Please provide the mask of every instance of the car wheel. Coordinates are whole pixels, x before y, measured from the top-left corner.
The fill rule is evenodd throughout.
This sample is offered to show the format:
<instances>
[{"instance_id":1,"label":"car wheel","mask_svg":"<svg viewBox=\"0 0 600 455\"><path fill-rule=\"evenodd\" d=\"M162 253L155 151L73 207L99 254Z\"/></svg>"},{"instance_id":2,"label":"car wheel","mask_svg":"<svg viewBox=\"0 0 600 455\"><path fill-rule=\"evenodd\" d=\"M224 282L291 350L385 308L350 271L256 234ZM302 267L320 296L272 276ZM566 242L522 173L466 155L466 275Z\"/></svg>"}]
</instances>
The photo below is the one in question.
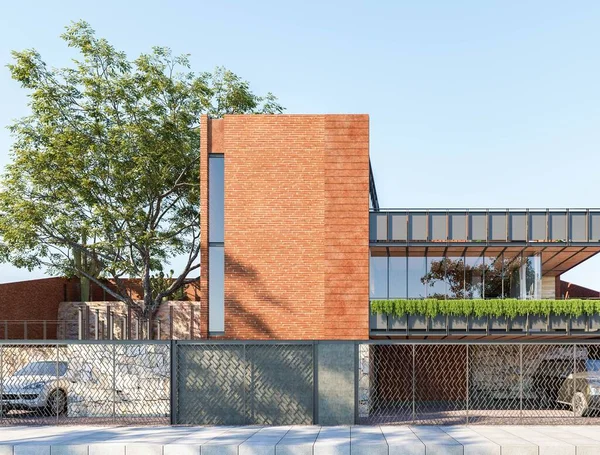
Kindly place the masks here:
<instances>
[{"instance_id":1,"label":"car wheel","mask_svg":"<svg viewBox=\"0 0 600 455\"><path fill-rule=\"evenodd\" d=\"M580 392L576 392L573 397L572 404L573 412L576 417L581 417L585 415L588 409L588 405L587 400L584 394Z\"/></svg>"},{"instance_id":2,"label":"car wheel","mask_svg":"<svg viewBox=\"0 0 600 455\"><path fill-rule=\"evenodd\" d=\"M48 398L47 405L47 413L52 416L61 415L65 415L67 412L67 398L65 393L61 390L58 389L51 392Z\"/></svg>"}]
</instances>

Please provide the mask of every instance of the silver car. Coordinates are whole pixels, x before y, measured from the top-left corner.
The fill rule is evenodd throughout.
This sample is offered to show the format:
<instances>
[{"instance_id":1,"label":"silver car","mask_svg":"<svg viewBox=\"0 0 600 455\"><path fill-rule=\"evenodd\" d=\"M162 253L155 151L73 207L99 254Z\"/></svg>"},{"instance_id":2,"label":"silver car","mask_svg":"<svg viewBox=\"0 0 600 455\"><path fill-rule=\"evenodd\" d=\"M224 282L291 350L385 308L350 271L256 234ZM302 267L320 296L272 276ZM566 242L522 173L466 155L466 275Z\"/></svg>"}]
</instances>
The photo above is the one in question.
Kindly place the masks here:
<instances>
[{"instance_id":1,"label":"silver car","mask_svg":"<svg viewBox=\"0 0 600 455\"><path fill-rule=\"evenodd\" d=\"M12 375L3 379L0 403L0 415L4 415L11 410L24 410L33 411L40 415L63 415L67 413L67 394L70 381L67 378L68 366L67 362L47 361L38 361L29 363Z\"/></svg>"}]
</instances>

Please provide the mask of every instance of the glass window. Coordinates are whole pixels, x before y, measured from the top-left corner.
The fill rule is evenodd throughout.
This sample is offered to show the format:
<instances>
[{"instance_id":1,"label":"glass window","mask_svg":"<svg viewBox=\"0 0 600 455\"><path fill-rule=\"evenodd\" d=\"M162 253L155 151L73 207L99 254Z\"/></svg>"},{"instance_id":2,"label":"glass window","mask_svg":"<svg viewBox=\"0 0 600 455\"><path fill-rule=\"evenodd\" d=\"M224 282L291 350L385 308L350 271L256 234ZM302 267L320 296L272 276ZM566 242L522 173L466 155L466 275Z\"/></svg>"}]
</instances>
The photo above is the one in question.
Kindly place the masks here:
<instances>
[{"instance_id":1,"label":"glass window","mask_svg":"<svg viewBox=\"0 0 600 455\"><path fill-rule=\"evenodd\" d=\"M370 261L370 297L376 299L384 299L388 298L388 256L371 256Z\"/></svg>"},{"instance_id":2,"label":"glass window","mask_svg":"<svg viewBox=\"0 0 600 455\"><path fill-rule=\"evenodd\" d=\"M465 298L465 261L463 257L447 257L445 260L445 285L448 298L451 299L460 299Z\"/></svg>"},{"instance_id":3,"label":"glass window","mask_svg":"<svg viewBox=\"0 0 600 455\"><path fill-rule=\"evenodd\" d=\"M484 262L483 257L479 256L478 257L466 256L465 259L465 297L471 299L483 298L483 286Z\"/></svg>"},{"instance_id":4,"label":"glass window","mask_svg":"<svg viewBox=\"0 0 600 455\"><path fill-rule=\"evenodd\" d=\"M521 298L521 257L517 257L505 266L506 267L505 276L505 295L511 298L517 299Z\"/></svg>"},{"instance_id":5,"label":"glass window","mask_svg":"<svg viewBox=\"0 0 600 455\"><path fill-rule=\"evenodd\" d=\"M209 242L214 242L219 243L224 242L224 160L223 155L209 155Z\"/></svg>"},{"instance_id":6,"label":"glass window","mask_svg":"<svg viewBox=\"0 0 600 455\"><path fill-rule=\"evenodd\" d=\"M426 273L426 257L407 257L407 286L408 298L426 298L426 293L425 277Z\"/></svg>"},{"instance_id":7,"label":"glass window","mask_svg":"<svg viewBox=\"0 0 600 455\"><path fill-rule=\"evenodd\" d=\"M504 272L504 266L503 255L488 257L490 256L483 257L483 267L482 265L484 285L482 298L490 299L495 298L503 298L505 291L503 287Z\"/></svg>"},{"instance_id":8,"label":"glass window","mask_svg":"<svg viewBox=\"0 0 600 455\"><path fill-rule=\"evenodd\" d=\"M389 258L389 298L407 298L407 257L395 257L393 256Z\"/></svg>"},{"instance_id":9,"label":"glass window","mask_svg":"<svg viewBox=\"0 0 600 455\"><path fill-rule=\"evenodd\" d=\"M224 332L224 282L225 276L224 246L209 246L209 284L209 332Z\"/></svg>"},{"instance_id":10,"label":"glass window","mask_svg":"<svg viewBox=\"0 0 600 455\"><path fill-rule=\"evenodd\" d=\"M520 298L533 299L539 299L541 296L541 256L530 256L523 260L521 281L525 283L524 294Z\"/></svg>"},{"instance_id":11,"label":"glass window","mask_svg":"<svg viewBox=\"0 0 600 455\"><path fill-rule=\"evenodd\" d=\"M429 298L446 299L445 270L445 261L443 257L427 257L427 263L426 274L424 277L424 281L427 285L427 297Z\"/></svg>"}]
</instances>

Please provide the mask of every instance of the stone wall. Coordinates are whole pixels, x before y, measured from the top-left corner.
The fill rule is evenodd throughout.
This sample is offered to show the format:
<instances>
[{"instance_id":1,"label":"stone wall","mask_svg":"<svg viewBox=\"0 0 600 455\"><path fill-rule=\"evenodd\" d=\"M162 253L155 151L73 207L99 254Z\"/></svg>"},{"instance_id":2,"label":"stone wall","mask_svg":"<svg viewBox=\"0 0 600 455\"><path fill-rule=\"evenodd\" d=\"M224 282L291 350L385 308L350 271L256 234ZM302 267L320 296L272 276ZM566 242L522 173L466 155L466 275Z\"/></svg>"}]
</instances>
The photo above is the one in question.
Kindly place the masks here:
<instances>
[{"instance_id":1,"label":"stone wall","mask_svg":"<svg viewBox=\"0 0 600 455\"><path fill-rule=\"evenodd\" d=\"M87 339L95 339L97 320L99 321L99 339L108 339L107 310L110 306L113 322L113 339L127 339L128 309L123 302L63 302L59 303L58 317L59 321L66 321L58 326L57 339L79 339L78 327L79 309L84 308L84 319L86 314L90 315L87 320ZM171 338L170 330L171 318L171 306L173 310L173 339L191 339L191 323L193 319L193 339L200 339L200 309L199 302L179 301L168 301L161 304L151 321L140 319L132 311L130 320L131 328L131 339L148 339L148 328L151 324L151 339L160 339L167 340ZM89 312L85 312L85 307L89 308Z\"/></svg>"}]
</instances>

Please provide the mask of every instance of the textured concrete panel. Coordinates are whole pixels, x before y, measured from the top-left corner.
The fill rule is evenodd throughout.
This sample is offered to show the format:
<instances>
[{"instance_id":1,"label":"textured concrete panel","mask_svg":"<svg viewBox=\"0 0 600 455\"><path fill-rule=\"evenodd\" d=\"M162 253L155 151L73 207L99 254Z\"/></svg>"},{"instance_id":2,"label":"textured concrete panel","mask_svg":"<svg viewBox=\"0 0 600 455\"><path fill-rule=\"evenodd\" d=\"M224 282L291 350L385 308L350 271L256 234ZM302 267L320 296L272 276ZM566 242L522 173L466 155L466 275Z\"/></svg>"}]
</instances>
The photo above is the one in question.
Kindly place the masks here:
<instances>
[{"instance_id":1,"label":"textured concrete panel","mask_svg":"<svg viewBox=\"0 0 600 455\"><path fill-rule=\"evenodd\" d=\"M350 425L354 423L355 417L355 348L354 344L348 343L323 342L318 344L318 367L317 371L318 397L318 423L322 425Z\"/></svg>"}]
</instances>

